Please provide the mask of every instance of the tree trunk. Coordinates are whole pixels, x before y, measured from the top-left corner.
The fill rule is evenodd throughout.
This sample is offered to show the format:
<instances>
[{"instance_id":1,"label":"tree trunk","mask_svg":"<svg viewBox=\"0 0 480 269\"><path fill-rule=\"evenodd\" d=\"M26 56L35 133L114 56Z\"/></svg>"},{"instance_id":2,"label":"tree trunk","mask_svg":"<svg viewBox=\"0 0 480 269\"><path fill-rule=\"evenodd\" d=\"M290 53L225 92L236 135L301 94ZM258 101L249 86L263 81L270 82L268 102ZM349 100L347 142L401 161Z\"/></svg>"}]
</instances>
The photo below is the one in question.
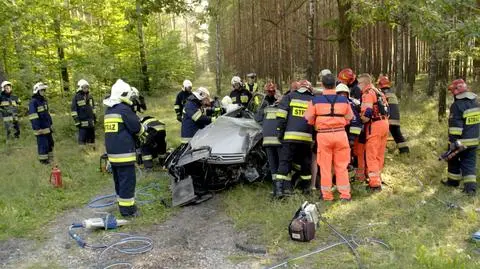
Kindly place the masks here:
<instances>
[{"instance_id":1,"label":"tree trunk","mask_svg":"<svg viewBox=\"0 0 480 269\"><path fill-rule=\"evenodd\" d=\"M148 65L146 57L146 52L144 39L143 22L142 4L142 0L136 0L136 5L137 27L137 34L139 49L140 60L141 70L141 77L143 85L142 85L141 89L148 92L150 90L148 70Z\"/></svg>"},{"instance_id":2,"label":"tree trunk","mask_svg":"<svg viewBox=\"0 0 480 269\"><path fill-rule=\"evenodd\" d=\"M307 76L308 80L314 85L316 84L316 77L314 65L315 61L314 62L315 56L315 38L314 34L315 18L315 8L316 0L309 0L308 11L308 53Z\"/></svg>"},{"instance_id":3,"label":"tree trunk","mask_svg":"<svg viewBox=\"0 0 480 269\"><path fill-rule=\"evenodd\" d=\"M433 41L430 47L430 55L429 64L428 81L427 96L431 97L434 95L435 91L435 87L437 76L438 61L437 54L438 53L437 48L437 42Z\"/></svg>"},{"instance_id":4,"label":"tree trunk","mask_svg":"<svg viewBox=\"0 0 480 269\"><path fill-rule=\"evenodd\" d=\"M215 33L216 49L216 92L219 97L221 94L221 73L220 69L221 65L221 61L220 40L220 21L218 11L215 19L216 27ZM217 0L217 8L219 11L220 1L220 0Z\"/></svg>"},{"instance_id":5,"label":"tree trunk","mask_svg":"<svg viewBox=\"0 0 480 269\"><path fill-rule=\"evenodd\" d=\"M449 52L447 48L443 48L441 51L441 56L439 64L439 82L438 89L439 93L438 100L438 120L441 121L445 119L447 106L446 108L446 96L448 84L449 59Z\"/></svg>"},{"instance_id":6,"label":"tree trunk","mask_svg":"<svg viewBox=\"0 0 480 269\"><path fill-rule=\"evenodd\" d=\"M415 37L411 27L410 25L409 32L409 36L410 42L409 53L408 76L407 74L408 82L408 88L409 96L413 94L414 90L414 86L417 70L417 54L416 37Z\"/></svg>"},{"instance_id":7,"label":"tree trunk","mask_svg":"<svg viewBox=\"0 0 480 269\"><path fill-rule=\"evenodd\" d=\"M58 15L54 20L53 26L54 28L56 42L57 50L57 54L59 61L60 71L62 80L61 83L64 91L67 92L69 91L69 78L67 66L64 53L64 49L62 44L61 27L61 23L60 18Z\"/></svg>"},{"instance_id":8,"label":"tree trunk","mask_svg":"<svg viewBox=\"0 0 480 269\"><path fill-rule=\"evenodd\" d=\"M403 54L403 26L397 24L396 31L395 53L396 54L395 81L395 88L396 94L400 99L402 94L403 86L403 59L404 61Z\"/></svg>"},{"instance_id":9,"label":"tree trunk","mask_svg":"<svg viewBox=\"0 0 480 269\"><path fill-rule=\"evenodd\" d=\"M478 56L473 59L473 73L474 81L479 82L480 82L480 56L479 58ZM476 37L475 42L475 47L480 47L480 37ZM480 6L480 1L477 1L479 4L476 6Z\"/></svg>"},{"instance_id":10,"label":"tree trunk","mask_svg":"<svg viewBox=\"0 0 480 269\"><path fill-rule=\"evenodd\" d=\"M347 13L351 8L351 4L350 0L337 0L338 10L338 22L339 22L337 35L338 41L339 50L340 52L338 61L339 63L339 69L347 68L352 66L353 62L353 57L352 36L352 25L351 21L347 18Z\"/></svg>"}]
</instances>

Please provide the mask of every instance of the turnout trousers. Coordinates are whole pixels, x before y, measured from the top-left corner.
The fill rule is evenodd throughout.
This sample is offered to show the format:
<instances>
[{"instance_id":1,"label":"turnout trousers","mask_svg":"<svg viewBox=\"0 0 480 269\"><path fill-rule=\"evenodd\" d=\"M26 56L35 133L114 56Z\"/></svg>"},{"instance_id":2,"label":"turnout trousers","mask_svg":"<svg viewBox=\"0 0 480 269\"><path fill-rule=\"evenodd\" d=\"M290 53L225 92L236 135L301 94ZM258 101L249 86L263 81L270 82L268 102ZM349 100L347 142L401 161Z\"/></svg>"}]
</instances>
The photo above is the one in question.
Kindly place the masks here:
<instances>
[{"instance_id":1,"label":"turnout trousers","mask_svg":"<svg viewBox=\"0 0 480 269\"><path fill-rule=\"evenodd\" d=\"M94 144L95 142L95 129L93 128L85 128L81 127L79 128L78 137L78 143L81 145L90 144Z\"/></svg>"},{"instance_id":2,"label":"turnout trousers","mask_svg":"<svg viewBox=\"0 0 480 269\"><path fill-rule=\"evenodd\" d=\"M7 139L9 139L11 136L12 128L14 132L13 131L14 138L19 138L20 132L19 122L15 120L11 121L4 121L4 125L6 132Z\"/></svg>"},{"instance_id":3,"label":"turnout trousers","mask_svg":"<svg viewBox=\"0 0 480 269\"><path fill-rule=\"evenodd\" d=\"M292 169L292 164L293 162L300 165L300 177L302 181L308 181L308 186L310 186L311 176L311 163L312 159L311 148L311 143L298 143L284 142L280 150L279 165L277 173L277 179L291 181L290 173Z\"/></svg>"},{"instance_id":4,"label":"turnout trousers","mask_svg":"<svg viewBox=\"0 0 480 269\"><path fill-rule=\"evenodd\" d=\"M384 156L387 143L389 129L389 125L388 120L384 119L379 121L369 122L366 126L366 142L365 146L366 158L366 164L368 172L369 186L373 188L376 187L381 187L381 170L383 169L384 161Z\"/></svg>"},{"instance_id":5,"label":"turnout trousers","mask_svg":"<svg viewBox=\"0 0 480 269\"><path fill-rule=\"evenodd\" d=\"M112 170L115 187L116 194L120 212L122 216L131 216L135 214L137 210L135 203L135 191L136 183L135 164L130 164L128 165L119 166L117 165L112 165Z\"/></svg>"},{"instance_id":6,"label":"turnout trousers","mask_svg":"<svg viewBox=\"0 0 480 269\"><path fill-rule=\"evenodd\" d=\"M53 152L54 144L53 137L51 133L47 134L43 134L35 136L37 140L38 158L41 163L47 164L51 161L53 161Z\"/></svg>"},{"instance_id":7,"label":"turnout trousers","mask_svg":"<svg viewBox=\"0 0 480 269\"><path fill-rule=\"evenodd\" d=\"M389 128L391 134L394 139L395 143L396 143L400 153L409 153L409 148L405 138L402 133L400 127L400 125L390 125Z\"/></svg>"},{"instance_id":8,"label":"turnout trousers","mask_svg":"<svg viewBox=\"0 0 480 269\"><path fill-rule=\"evenodd\" d=\"M462 180L464 184L470 184L474 186L473 188L476 189L476 153L477 147L471 147L473 148L468 148L462 152L461 152L454 158L448 161L448 180L453 183L452 185L459 186Z\"/></svg>"},{"instance_id":9,"label":"turnout trousers","mask_svg":"<svg viewBox=\"0 0 480 269\"><path fill-rule=\"evenodd\" d=\"M279 158L280 154L281 146L264 146L264 149L266 153L268 161L270 171L272 176L272 180L276 180L276 176L278 171L279 163Z\"/></svg>"},{"instance_id":10,"label":"turnout trousers","mask_svg":"<svg viewBox=\"0 0 480 269\"><path fill-rule=\"evenodd\" d=\"M350 162L350 148L346 132L342 130L341 132L319 133L317 135L318 151L317 158L317 162L320 167L321 179L321 189L323 200L333 200L332 187L332 162L336 178L336 184L341 198L346 199L351 199L350 186L347 167Z\"/></svg>"}]
</instances>

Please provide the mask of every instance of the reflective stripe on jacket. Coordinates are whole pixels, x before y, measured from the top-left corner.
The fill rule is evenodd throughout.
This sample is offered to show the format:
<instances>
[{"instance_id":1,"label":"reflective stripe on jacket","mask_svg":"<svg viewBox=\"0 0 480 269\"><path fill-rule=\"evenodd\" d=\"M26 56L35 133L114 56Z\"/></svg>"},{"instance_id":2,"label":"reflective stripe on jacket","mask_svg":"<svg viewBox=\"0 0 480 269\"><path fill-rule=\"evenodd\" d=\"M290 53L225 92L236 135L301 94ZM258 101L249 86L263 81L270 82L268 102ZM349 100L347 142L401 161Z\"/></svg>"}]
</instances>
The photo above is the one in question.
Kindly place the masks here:
<instances>
[{"instance_id":1,"label":"reflective stripe on jacket","mask_svg":"<svg viewBox=\"0 0 480 269\"><path fill-rule=\"evenodd\" d=\"M449 123L449 142L454 142L458 140L465 146L470 147L474 147L478 146L479 142L480 107L477 102L477 95L471 92L466 92L455 96L455 99L450 108Z\"/></svg>"},{"instance_id":2,"label":"reflective stripe on jacket","mask_svg":"<svg viewBox=\"0 0 480 269\"><path fill-rule=\"evenodd\" d=\"M79 125L82 127L94 127L95 115L95 103L93 97L89 94L82 91L78 91L74 96L72 100L71 107L71 115L75 121L75 125Z\"/></svg>"},{"instance_id":3,"label":"reflective stripe on jacket","mask_svg":"<svg viewBox=\"0 0 480 269\"><path fill-rule=\"evenodd\" d=\"M242 88L238 90L232 90L230 94L230 96L233 102L233 104L238 104L244 106L245 106L248 104L252 97L252 93L251 92L244 88Z\"/></svg>"},{"instance_id":4,"label":"reflective stripe on jacket","mask_svg":"<svg viewBox=\"0 0 480 269\"><path fill-rule=\"evenodd\" d=\"M18 107L20 103L20 99L16 96L11 94L7 94L5 91L0 93L0 117L2 117L4 121L13 121L18 119Z\"/></svg>"},{"instance_id":5,"label":"reflective stripe on jacket","mask_svg":"<svg viewBox=\"0 0 480 269\"><path fill-rule=\"evenodd\" d=\"M193 95L188 98L184 109L181 130L181 135L182 143L188 142L195 134L198 130L202 129L206 126L211 123L212 119L203 113L202 108L201 101L197 99L194 95Z\"/></svg>"},{"instance_id":6,"label":"reflective stripe on jacket","mask_svg":"<svg viewBox=\"0 0 480 269\"><path fill-rule=\"evenodd\" d=\"M34 131L35 135L47 134L51 132L50 128L52 125L52 119L50 115L47 101L44 97L39 94L34 94L29 104L29 118L31 122L32 128Z\"/></svg>"},{"instance_id":7,"label":"reflective stripe on jacket","mask_svg":"<svg viewBox=\"0 0 480 269\"><path fill-rule=\"evenodd\" d=\"M396 95L391 88L385 88L380 90L385 94L389 107L389 124L392 125L400 125L400 116L399 101Z\"/></svg>"},{"instance_id":8,"label":"reflective stripe on jacket","mask_svg":"<svg viewBox=\"0 0 480 269\"><path fill-rule=\"evenodd\" d=\"M283 133L283 142L312 143L312 134L313 130L312 126L308 124L304 117L304 115L308 107L308 104L314 97L310 91L300 92L298 90L285 95L282 99L280 103L276 114L278 119L278 127L280 132Z\"/></svg>"},{"instance_id":9,"label":"reflective stripe on jacket","mask_svg":"<svg viewBox=\"0 0 480 269\"><path fill-rule=\"evenodd\" d=\"M310 125L314 125L317 131L336 129L345 127L354 116L348 98L344 96L336 94L335 90L329 89L325 89L322 95L316 96L313 99L309 104L308 108L305 114L305 118Z\"/></svg>"}]
</instances>

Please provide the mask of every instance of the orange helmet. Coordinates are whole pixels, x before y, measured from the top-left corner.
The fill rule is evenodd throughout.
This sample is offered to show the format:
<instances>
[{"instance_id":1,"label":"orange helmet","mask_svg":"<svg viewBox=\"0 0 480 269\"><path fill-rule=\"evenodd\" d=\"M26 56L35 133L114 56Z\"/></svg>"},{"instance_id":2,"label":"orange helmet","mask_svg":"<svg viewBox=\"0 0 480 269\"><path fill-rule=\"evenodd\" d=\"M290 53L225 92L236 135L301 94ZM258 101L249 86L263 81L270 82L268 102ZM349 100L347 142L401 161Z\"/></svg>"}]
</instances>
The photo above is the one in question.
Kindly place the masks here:
<instances>
[{"instance_id":1,"label":"orange helmet","mask_svg":"<svg viewBox=\"0 0 480 269\"><path fill-rule=\"evenodd\" d=\"M301 80L299 83L299 88L305 88L309 90L310 91L314 90L313 89L312 84L307 80Z\"/></svg>"},{"instance_id":2,"label":"orange helmet","mask_svg":"<svg viewBox=\"0 0 480 269\"><path fill-rule=\"evenodd\" d=\"M352 84L355 80L356 79L356 75L353 71L352 69L348 68L341 70L338 75L338 80L343 83L347 85L348 85Z\"/></svg>"},{"instance_id":3,"label":"orange helmet","mask_svg":"<svg viewBox=\"0 0 480 269\"><path fill-rule=\"evenodd\" d=\"M391 87L391 83L388 77L386 76L381 76L378 78L377 85L380 89L386 88L390 88Z\"/></svg>"},{"instance_id":4,"label":"orange helmet","mask_svg":"<svg viewBox=\"0 0 480 269\"><path fill-rule=\"evenodd\" d=\"M467 85L463 79L456 79L449 85L448 89L453 95L457 95L461 93L465 92L468 90Z\"/></svg>"}]
</instances>

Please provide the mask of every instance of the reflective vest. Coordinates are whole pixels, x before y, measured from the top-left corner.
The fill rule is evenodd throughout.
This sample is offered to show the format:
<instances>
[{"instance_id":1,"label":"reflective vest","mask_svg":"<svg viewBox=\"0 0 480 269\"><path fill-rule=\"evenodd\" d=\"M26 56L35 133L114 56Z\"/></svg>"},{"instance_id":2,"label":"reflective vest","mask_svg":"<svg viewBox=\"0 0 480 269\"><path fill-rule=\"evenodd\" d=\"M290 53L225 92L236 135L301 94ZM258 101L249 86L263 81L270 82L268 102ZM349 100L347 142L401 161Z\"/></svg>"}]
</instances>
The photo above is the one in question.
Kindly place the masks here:
<instances>
[{"instance_id":1,"label":"reflective vest","mask_svg":"<svg viewBox=\"0 0 480 269\"><path fill-rule=\"evenodd\" d=\"M47 134L51 133L52 119L50 115L47 101L44 97L38 94L34 94L29 104L29 118L31 122L32 128L34 130L34 134L37 135Z\"/></svg>"},{"instance_id":2,"label":"reflective vest","mask_svg":"<svg viewBox=\"0 0 480 269\"><path fill-rule=\"evenodd\" d=\"M251 92L257 92L258 88L258 84L255 82L253 85L248 83L245 85L247 90L249 90Z\"/></svg>"},{"instance_id":3,"label":"reflective vest","mask_svg":"<svg viewBox=\"0 0 480 269\"><path fill-rule=\"evenodd\" d=\"M0 95L0 117L2 117L4 122L17 121L18 121L18 105L21 103L19 98L17 96L10 94L5 93L7 92L2 92Z\"/></svg>"},{"instance_id":4,"label":"reflective vest","mask_svg":"<svg viewBox=\"0 0 480 269\"><path fill-rule=\"evenodd\" d=\"M309 91L301 92L297 90L284 96L279 104L277 114L279 131L283 133L283 142L304 143L312 143L312 134L313 130L312 126L308 124L304 117L304 115L308 107L308 103L314 98L313 94Z\"/></svg>"},{"instance_id":5,"label":"reflective vest","mask_svg":"<svg viewBox=\"0 0 480 269\"><path fill-rule=\"evenodd\" d=\"M309 104L308 109L305 114L305 118L310 125L314 125L317 132L329 131L345 131L345 128L353 117L353 113L348 98L344 96L336 94L335 90L331 89L325 89L322 95L316 96L313 99Z\"/></svg>"},{"instance_id":6,"label":"reflective vest","mask_svg":"<svg viewBox=\"0 0 480 269\"><path fill-rule=\"evenodd\" d=\"M252 97L252 94L247 90L243 88L242 88L238 90L232 90L230 94L233 104L238 104L246 107Z\"/></svg>"},{"instance_id":7,"label":"reflective vest","mask_svg":"<svg viewBox=\"0 0 480 269\"><path fill-rule=\"evenodd\" d=\"M464 92L454 97L455 99L450 108L449 123L449 142L454 142L458 140L465 146L470 147L474 147L478 146L479 142L480 107L477 102L477 95L471 92Z\"/></svg>"},{"instance_id":8,"label":"reflective vest","mask_svg":"<svg viewBox=\"0 0 480 269\"><path fill-rule=\"evenodd\" d=\"M181 143L188 143L191 138L195 135L198 130L202 129L206 126L211 123L212 119L204 114L202 108L201 101L197 99L194 95L193 95L188 98L184 108L182 121L181 132Z\"/></svg>"},{"instance_id":9,"label":"reflective vest","mask_svg":"<svg viewBox=\"0 0 480 269\"><path fill-rule=\"evenodd\" d=\"M72 100L71 107L71 115L75 121L75 125L80 127L87 128L93 128L95 119L95 103L93 97L89 94L82 91L78 91L75 95Z\"/></svg>"},{"instance_id":10,"label":"reflective vest","mask_svg":"<svg viewBox=\"0 0 480 269\"><path fill-rule=\"evenodd\" d=\"M105 138L105 144L108 157L109 160L112 165L120 166L125 165L133 165L136 161L136 140L135 135L141 135L144 131L143 125L140 122L140 120L129 105L124 103L120 103L112 107L108 107L105 112L104 122Z\"/></svg>"},{"instance_id":11,"label":"reflective vest","mask_svg":"<svg viewBox=\"0 0 480 269\"><path fill-rule=\"evenodd\" d=\"M392 89L388 88L381 89L383 93L384 93L388 103L389 107L389 124L392 125L396 125L400 126L400 117L399 102L397 97Z\"/></svg>"}]
</instances>

